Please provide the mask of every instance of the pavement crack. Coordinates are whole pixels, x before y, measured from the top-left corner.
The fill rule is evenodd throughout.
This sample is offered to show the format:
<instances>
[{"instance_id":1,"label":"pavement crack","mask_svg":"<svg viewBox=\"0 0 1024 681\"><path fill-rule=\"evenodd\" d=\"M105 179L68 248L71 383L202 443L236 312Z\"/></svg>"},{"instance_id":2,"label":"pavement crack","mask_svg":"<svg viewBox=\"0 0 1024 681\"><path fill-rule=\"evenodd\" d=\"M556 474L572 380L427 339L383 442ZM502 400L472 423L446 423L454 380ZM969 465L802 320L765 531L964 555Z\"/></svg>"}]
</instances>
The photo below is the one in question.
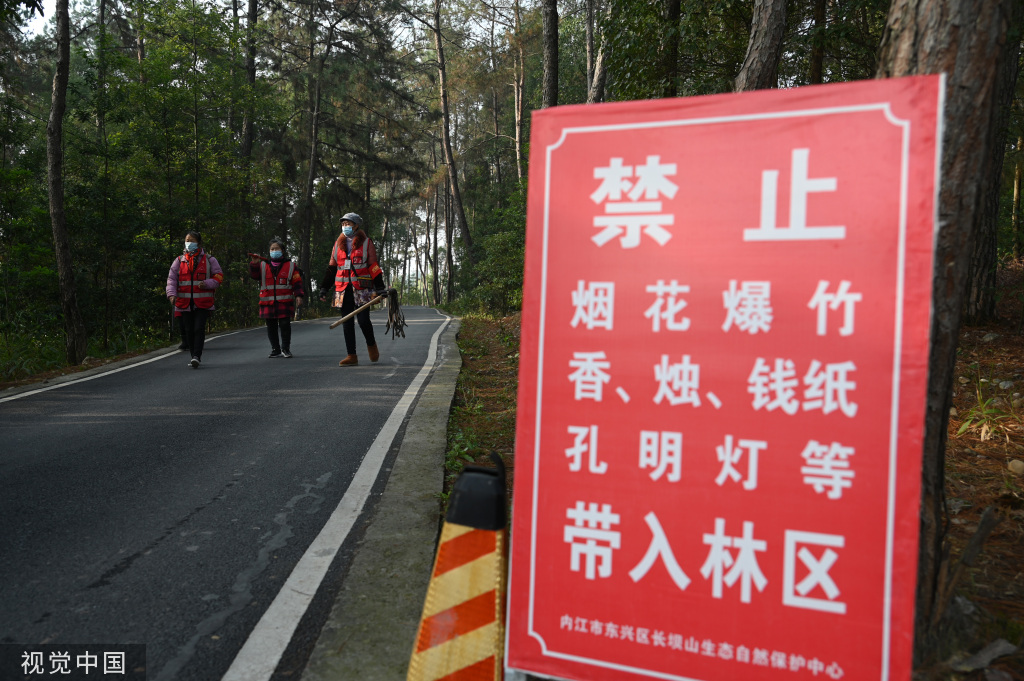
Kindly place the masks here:
<instances>
[{"instance_id":1,"label":"pavement crack","mask_svg":"<svg viewBox=\"0 0 1024 681\"><path fill-rule=\"evenodd\" d=\"M237 574L226 606L210 615L196 625L194 635L179 648L177 655L165 664L154 681L170 681L177 678L181 670L194 656L199 641L214 634L233 615L248 606L255 604L252 594L252 584L269 565L273 552L285 547L293 534L289 519L299 502L308 499L312 500L310 513L316 513L324 499L312 490L322 490L334 474L327 472L316 479L316 483L302 483L303 492L294 496L284 504L284 510L275 515L273 521L279 528L274 532L269 532L260 538L262 543L253 562Z\"/></svg>"},{"instance_id":2,"label":"pavement crack","mask_svg":"<svg viewBox=\"0 0 1024 681\"><path fill-rule=\"evenodd\" d=\"M109 585L111 579L124 572L139 558L149 553L175 532L179 528L183 526L199 513L215 502L224 498L228 490L237 483L237 479L229 482L207 503L195 508L146 546L121 560L105 572L96 580L88 585L86 589L93 589Z\"/></svg>"}]
</instances>

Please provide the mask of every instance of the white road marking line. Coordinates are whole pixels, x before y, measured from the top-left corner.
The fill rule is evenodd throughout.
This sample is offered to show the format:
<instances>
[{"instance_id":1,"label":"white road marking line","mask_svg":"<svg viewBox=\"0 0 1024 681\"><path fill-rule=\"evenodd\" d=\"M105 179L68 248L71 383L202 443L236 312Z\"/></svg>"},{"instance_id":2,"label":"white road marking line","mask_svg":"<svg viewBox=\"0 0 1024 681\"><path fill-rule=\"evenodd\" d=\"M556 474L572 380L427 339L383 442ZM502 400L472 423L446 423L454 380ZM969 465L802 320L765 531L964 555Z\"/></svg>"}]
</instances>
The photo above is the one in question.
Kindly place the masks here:
<instances>
[{"instance_id":1,"label":"white road marking line","mask_svg":"<svg viewBox=\"0 0 1024 681\"><path fill-rule=\"evenodd\" d=\"M452 318L445 315L445 320L432 337L425 363L400 400L366 454L347 491L321 531L300 559L277 595L254 629L221 681L266 681L270 679L297 627L320 585L330 565L361 512L376 480L385 457L412 403L433 367L437 352L438 339Z\"/></svg>"},{"instance_id":2,"label":"white road marking line","mask_svg":"<svg viewBox=\"0 0 1024 681\"><path fill-rule=\"evenodd\" d=\"M52 390L99 378L154 362L173 356L179 356L181 352L176 350L165 354L129 365L107 371L90 376L72 380L34 390L28 391L12 396L0 399L0 403L6 402L22 398ZM252 330L253 329L245 329L237 331L218 335L205 340L207 343L214 340L239 333Z\"/></svg>"}]
</instances>

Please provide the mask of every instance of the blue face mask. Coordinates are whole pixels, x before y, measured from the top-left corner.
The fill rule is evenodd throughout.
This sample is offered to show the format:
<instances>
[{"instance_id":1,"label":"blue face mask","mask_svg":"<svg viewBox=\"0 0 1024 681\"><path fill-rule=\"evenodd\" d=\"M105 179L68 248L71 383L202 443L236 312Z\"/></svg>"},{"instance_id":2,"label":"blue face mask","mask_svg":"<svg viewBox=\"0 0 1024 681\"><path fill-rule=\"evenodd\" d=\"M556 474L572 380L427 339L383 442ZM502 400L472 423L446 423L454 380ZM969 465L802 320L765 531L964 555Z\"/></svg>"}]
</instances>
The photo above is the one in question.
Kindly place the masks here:
<instances>
[{"instance_id":1,"label":"blue face mask","mask_svg":"<svg viewBox=\"0 0 1024 681\"><path fill-rule=\"evenodd\" d=\"M270 254L271 259L277 260L282 258L283 254L283 252L279 250L272 250L271 249Z\"/></svg>"},{"instance_id":2,"label":"blue face mask","mask_svg":"<svg viewBox=\"0 0 1024 681\"><path fill-rule=\"evenodd\" d=\"M343 232L346 237L350 237L353 235L354 231L353 227L348 225L346 225L341 228Z\"/></svg>"},{"instance_id":3,"label":"blue face mask","mask_svg":"<svg viewBox=\"0 0 1024 681\"><path fill-rule=\"evenodd\" d=\"M198 242L185 242L185 248L189 253L193 253L197 251L199 247Z\"/></svg>"}]
</instances>

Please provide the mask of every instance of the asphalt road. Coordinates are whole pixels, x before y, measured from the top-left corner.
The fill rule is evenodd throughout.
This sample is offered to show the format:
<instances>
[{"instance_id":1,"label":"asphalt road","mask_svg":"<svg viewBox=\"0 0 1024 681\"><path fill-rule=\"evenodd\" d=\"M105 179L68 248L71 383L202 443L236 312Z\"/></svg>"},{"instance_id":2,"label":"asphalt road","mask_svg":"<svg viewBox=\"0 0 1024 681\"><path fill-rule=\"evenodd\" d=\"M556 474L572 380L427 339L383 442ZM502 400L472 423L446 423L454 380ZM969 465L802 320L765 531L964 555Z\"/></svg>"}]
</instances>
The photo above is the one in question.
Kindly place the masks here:
<instances>
[{"instance_id":1,"label":"asphalt road","mask_svg":"<svg viewBox=\"0 0 1024 681\"><path fill-rule=\"evenodd\" d=\"M361 335L357 330L360 366L339 368L336 362L345 355L341 329L328 330L329 319L293 324L292 359L267 359L269 345L263 327L208 339L200 370L186 368L186 353L177 353L114 373L1 403L0 410L0 643L146 643L148 679L216 679L223 675L296 564L339 503L369 447L427 359L430 339L446 319L432 309L406 308L406 339L385 338L383 312L372 314L382 355L378 364L369 363Z\"/></svg>"}]
</instances>

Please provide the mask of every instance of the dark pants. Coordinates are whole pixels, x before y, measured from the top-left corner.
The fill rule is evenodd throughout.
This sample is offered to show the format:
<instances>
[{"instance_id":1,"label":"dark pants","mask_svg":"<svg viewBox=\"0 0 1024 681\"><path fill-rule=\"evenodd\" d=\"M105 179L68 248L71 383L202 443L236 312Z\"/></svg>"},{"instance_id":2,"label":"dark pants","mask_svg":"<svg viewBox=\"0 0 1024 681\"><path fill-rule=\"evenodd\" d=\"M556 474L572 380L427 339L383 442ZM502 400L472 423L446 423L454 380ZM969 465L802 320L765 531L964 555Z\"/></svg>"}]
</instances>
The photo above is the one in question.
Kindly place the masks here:
<instances>
[{"instance_id":1,"label":"dark pants","mask_svg":"<svg viewBox=\"0 0 1024 681\"><path fill-rule=\"evenodd\" d=\"M366 309L356 315L355 319L358 323L368 346L376 345L369 309ZM344 336L347 353L351 355L356 354L355 323L352 318L343 323ZM356 308L351 286L345 289L341 310L342 317L349 314Z\"/></svg>"},{"instance_id":2,"label":"dark pants","mask_svg":"<svg viewBox=\"0 0 1024 681\"><path fill-rule=\"evenodd\" d=\"M181 340L181 345L188 347L187 335L186 337L185 323L180 315L176 317L177 324L180 332Z\"/></svg>"},{"instance_id":3,"label":"dark pants","mask_svg":"<svg viewBox=\"0 0 1024 681\"><path fill-rule=\"evenodd\" d=\"M290 318L266 318L268 336L273 350L277 351L283 349L289 352L291 335ZM280 341L279 343L278 331L280 328Z\"/></svg>"},{"instance_id":4,"label":"dark pants","mask_svg":"<svg viewBox=\"0 0 1024 681\"><path fill-rule=\"evenodd\" d=\"M185 338L191 357L201 358L205 339L205 329L209 311L205 309L196 308L190 311L183 311L180 319L184 332Z\"/></svg>"}]
</instances>

